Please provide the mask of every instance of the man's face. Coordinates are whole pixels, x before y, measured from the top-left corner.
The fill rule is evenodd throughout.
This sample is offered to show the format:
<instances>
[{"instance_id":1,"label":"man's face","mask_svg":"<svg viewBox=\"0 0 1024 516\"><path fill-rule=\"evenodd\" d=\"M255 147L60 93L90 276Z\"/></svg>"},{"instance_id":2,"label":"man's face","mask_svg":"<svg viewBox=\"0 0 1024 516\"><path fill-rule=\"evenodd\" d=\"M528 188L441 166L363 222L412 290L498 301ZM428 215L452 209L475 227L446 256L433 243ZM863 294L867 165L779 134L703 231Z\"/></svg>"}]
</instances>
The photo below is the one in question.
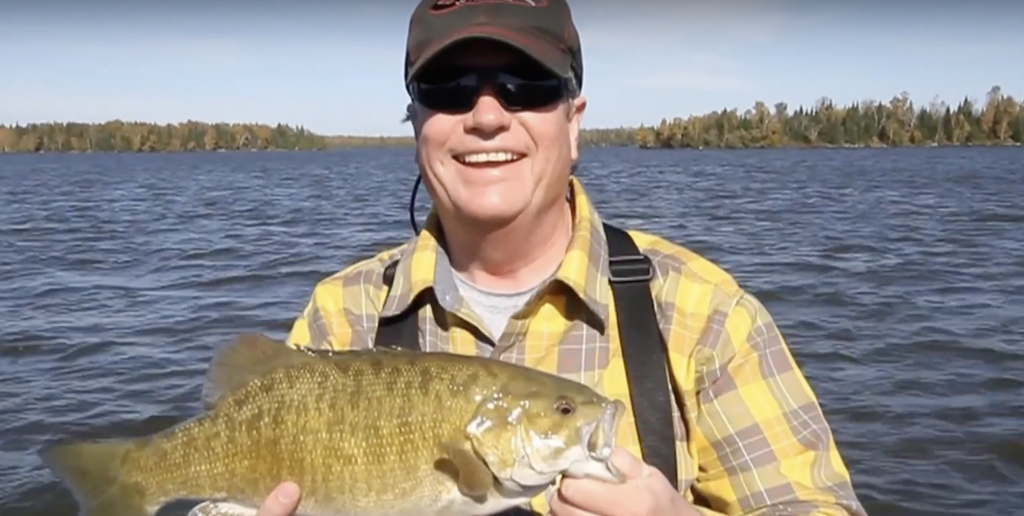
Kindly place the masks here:
<instances>
[{"instance_id":1,"label":"man's face","mask_svg":"<svg viewBox=\"0 0 1024 516\"><path fill-rule=\"evenodd\" d=\"M539 108L527 110L510 110L503 106L491 85L485 83L471 108L464 110L433 110L419 103L415 103L412 121L417 141L417 160L426 186L439 210L450 213L471 224L498 228L521 218L543 216L561 203L565 195L571 164L578 156L578 131L586 102L582 96L568 101L564 96ZM506 45L482 40L463 44L434 59L419 77L425 82L438 84L449 83L467 71L485 68L532 80L544 79L550 76L538 64Z\"/></svg>"}]
</instances>

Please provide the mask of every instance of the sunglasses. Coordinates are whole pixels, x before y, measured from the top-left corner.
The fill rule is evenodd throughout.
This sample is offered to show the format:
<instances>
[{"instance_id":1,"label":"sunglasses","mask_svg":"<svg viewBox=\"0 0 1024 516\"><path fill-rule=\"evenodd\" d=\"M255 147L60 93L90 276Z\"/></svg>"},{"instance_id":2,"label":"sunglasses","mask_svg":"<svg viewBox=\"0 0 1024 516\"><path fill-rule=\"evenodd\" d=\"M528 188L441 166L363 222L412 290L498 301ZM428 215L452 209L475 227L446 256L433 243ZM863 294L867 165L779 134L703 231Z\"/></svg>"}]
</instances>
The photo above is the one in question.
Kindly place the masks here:
<instances>
[{"instance_id":1,"label":"sunglasses","mask_svg":"<svg viewBox=\"0 0 1024 516\"><path fill-rule=\"evenodd\" d=\"M524 111L540 109L565 99L571 92L571 82L538 67L526 67L516 68L504 67L495 69L450 67L446 66L425 70L409 86L409 94L414 101L433 111L454 114L461 114L472 110L485 85L489 85L493 94L507 111Z\"/></svg>"}]
</instances>

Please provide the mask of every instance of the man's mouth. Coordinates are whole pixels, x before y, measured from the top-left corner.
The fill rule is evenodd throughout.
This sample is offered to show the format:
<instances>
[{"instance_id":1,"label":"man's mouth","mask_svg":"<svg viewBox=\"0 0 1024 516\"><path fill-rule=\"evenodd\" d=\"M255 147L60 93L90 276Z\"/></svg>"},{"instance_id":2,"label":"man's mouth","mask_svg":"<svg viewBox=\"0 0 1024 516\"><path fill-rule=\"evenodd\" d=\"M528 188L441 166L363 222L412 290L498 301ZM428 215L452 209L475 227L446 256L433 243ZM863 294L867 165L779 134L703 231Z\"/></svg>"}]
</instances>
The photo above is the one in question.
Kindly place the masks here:
<instances>
[{"instance_id":1,"label":"man's mouth","mask_svg":"<svg viewBox=\"0 0 1024 516\"><path fill-rule=\"evenodd\" d=\"M505 151L497 151L495 152L486 152L459 154L454 156L455 160L463 164L476 166L495 165L508 164L522 159L526 155L518 153Z\"/></svg>"}]
</instances>

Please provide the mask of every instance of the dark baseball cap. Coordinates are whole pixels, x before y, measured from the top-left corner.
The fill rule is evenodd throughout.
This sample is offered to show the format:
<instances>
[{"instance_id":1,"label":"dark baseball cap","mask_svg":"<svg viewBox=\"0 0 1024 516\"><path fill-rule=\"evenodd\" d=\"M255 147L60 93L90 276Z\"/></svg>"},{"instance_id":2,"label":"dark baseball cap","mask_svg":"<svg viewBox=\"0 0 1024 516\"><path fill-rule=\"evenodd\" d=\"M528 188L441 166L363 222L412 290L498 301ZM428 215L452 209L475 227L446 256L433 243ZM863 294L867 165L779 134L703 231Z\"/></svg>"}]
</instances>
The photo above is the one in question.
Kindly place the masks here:
<instances>
[{"instance_id":1,"label":"dark baseball cap","mask_svg":"<svg viewBox=\"0 0 1024 516\"><path fill-rule=\"evenodd\" d=\"M428 62L444 50L459 42L477 38L489 39L510 45L534 59L560 77L574 79L577 92L582 87L583 67L580 39L566 0L421 0L411 16L408 33L405 70L405 80L407 84Z\"/></svg>"}]
</instances>

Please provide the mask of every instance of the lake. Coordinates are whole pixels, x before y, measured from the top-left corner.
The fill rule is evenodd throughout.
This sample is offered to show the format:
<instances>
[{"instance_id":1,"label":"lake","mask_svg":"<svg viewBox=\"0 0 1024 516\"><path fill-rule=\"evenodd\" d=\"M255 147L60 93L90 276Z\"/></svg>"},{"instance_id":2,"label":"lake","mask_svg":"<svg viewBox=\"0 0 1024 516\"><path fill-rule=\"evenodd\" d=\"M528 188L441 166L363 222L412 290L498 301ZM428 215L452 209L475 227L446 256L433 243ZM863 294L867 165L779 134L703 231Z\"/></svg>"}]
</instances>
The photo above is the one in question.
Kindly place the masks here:
<instances>
[{"instance_id":1,"label":"lake","mask_svg":"<svg viewBox=\"0 0 1024 516\"><path fill-rule=\"evenodd\" d=\"M580 176L607 220L652 231L683 244L720 264L768 306L819 396L863 502L873 516L1020 514L1024 487L1024 148L666 151L602 148L583 151ZM12 155L0 157L0 515L75 515L74 501L40 464L35 453L42 443L70 432L120 435L146 430L146 417L183 417L197 411L202 377L212 349L242 331L260 331L282 339L317 281L356 260L406 239L411 233L406 209L415 172L411 149L283 153ZM421 222L428 208L427 193L421 190L417 213Z\"/></svg>"}]
</instances>

